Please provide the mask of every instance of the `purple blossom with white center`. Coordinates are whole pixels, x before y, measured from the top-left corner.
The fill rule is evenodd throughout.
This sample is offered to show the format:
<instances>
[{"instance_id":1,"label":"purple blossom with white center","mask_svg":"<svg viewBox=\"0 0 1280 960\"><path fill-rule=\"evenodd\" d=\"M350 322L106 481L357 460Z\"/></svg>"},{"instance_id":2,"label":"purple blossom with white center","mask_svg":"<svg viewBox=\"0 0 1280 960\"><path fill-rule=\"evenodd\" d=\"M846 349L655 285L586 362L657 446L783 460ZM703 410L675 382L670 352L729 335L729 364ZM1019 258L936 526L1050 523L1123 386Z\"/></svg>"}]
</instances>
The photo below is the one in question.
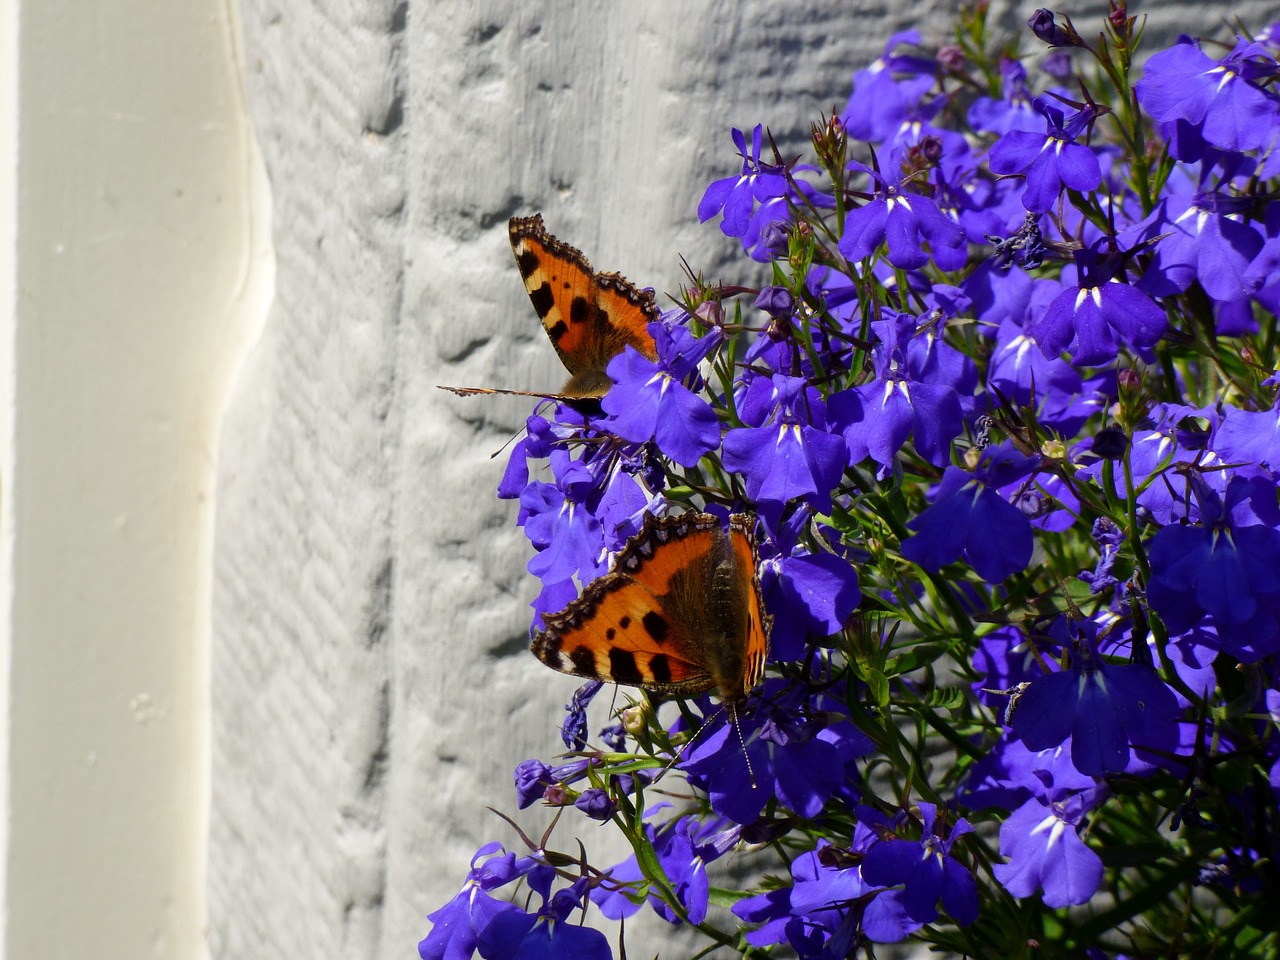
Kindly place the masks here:
<instances>
[{"instance_id":1,"label":"purple blossom with white center","mask_svg":"<svg viewBox=\"0 0 1280 960\"><path fill-rule=\"evenodd\" d=\"M869 457L883 466L891 464L909 435L913 438L916 451L925 459L939 467L950 461L950 442L959 435L962 425L960 395L954 386L943 383L925 383L908 362L908 349L918 333L915 318L904 313L871 324L879 339L872 352L876 378L865 384L831 395L828 405L832 418L843 434L849 453L849 465L854 466Z\"/></svg>"},{"instance_id":2,"label":"purple blossom with white center","mask_svg":"<svg viewBox=\"0 0 1280 960\"><path fill-rule=\"evenodd\" d=\"M644 824L644 834L690 922L697 924L705 920L710 890L705 864L718 858L722 852L707 836L711 831L695 817L680 817L657 826L647 820ZM633 854L606 871L611 882L594 888L590 895L605 917L616 920L632 916L641 906L622 892L627 885L643 883L646 878ZM669 923L680 923L680 918L656 894L649 892L648 904ZM648 818L667 805L663 804L646 813Z\"/></svg>"},{"instance_id":3,"label":"purple blossom with white center","mask_svg":"<svg viewBox=\"0 0 1280 960\"><path fill-rule=\"evenodd\" d=\"M966 926L976 920L979 910L977 886L972 873L951 856L951 848L957 839L973 830L964 818L957 820L947 838L935 832L937 806L921 800L918 804L922 822L922 837L920 841L898 839L884 840L871 846L861 864L861 876L866 882L880 886L903 885L902 902L910 919L924 923L933 923L937 918L937 903L940 898L948 914L960 925Z\"/></svg>"},{"instance_id":4,"label":"purple blossom with white center","mask_svg":"<svg viewBox=\"0 0 1280 960\"><path fill-rule=\"evenodd\" d=\"M1030 561L1033 547L1032 528L1027 517L997 493L997 489L1036 469L1038 459L1023 457L1006 444L986 449L973 474L954 466L946 469L931 506L907 524L916 534L902 542L903 557L930 570L937 570L963 556L979 576L990 583L997 583L1025 568Z\"/></svg>"},{"instance_id":5,"label":"purple blossom with white center","mask_svg":"<svg viewBox=\"0 0 1280 960\"><path fill-rule=\"evenodd\" d=\"M506 852L497 841L482 845L471 860L471 868L460 892L449 903L427 916L433 928L418 945L421 960L469 960L476 948L478 937L501 913L522 912L513 904L490 897L487 892L518 878L523 874L513 854Z\"/></svg>"},{"instance_id":6,"label":"purple blossom with white center","mask_svg":"<svg viewBox=\"0 0 1280 960\"><path fill-rule=\"evenodd\" d=\"M871 256L883 242L888 244L887 258L892 265L904 269L916 269L929 261L929 255L922 243L926 241L934 248L960 247L964 242L964 234L959 226L940 211L932 199L906 189L906 182L901 177L893 178L852 160L848 165L867 174L877 186L873 197L861 207L848 211L838 246L841 253L851 261L859 261Z\"/></svg>"},{"instance_id":7,"label":"purple blossom with white center","mask_svg":"<svg viewBox=\"0 0 1280 960\"><path fill-rule=\"evenodd\" d=\"M1054 358L1069 350L1074 364L1081 366L1099 365L1115 359L1121 344L1141 350L1154 346L1165 333L1167 322L1166 312L1143 292L1121 280L1122 258L1118 255L1102 255L1090 250L1077 250L1074 257L1080 276L1078 286L1067 286L1038 319L1032 319L1027 329L1046 357Z\"/></svg>"},{"instance_id":8,"label":"purple blossom with white center","mask_svg":"<svg viewBox=\"0 0 1280 960\"><path fill-rule=\"evenodd\" d=\"M1187 488L1187 467L1197 466L1204 482L1219 492L1225 489L1226 479L1221 459L1212 452L1190 445L1188 433L1178 430L1179 422L1191 418L1206 418L1213 422L1213 410L1166 403L1151 410L1154 428L1135 432L1127 454L1135 482L1146 485L1137 496L1137 503L1163 526L1182 519L1196 520L1199 512ZM1101 459L1078 470L1077 477L1101 482L1103 472ZM1125 497L1123 471L1115 470L1112 490L1120 497ZM1146 483L1155 474L1156 482Z\"/></svg>"},{"instance_id":9,"label":"purple blossom with white center","mask_svg":"<svg viewBox=\"0 0 1280 960\"><path fill-rule=\"evenodd\" d=\"M600 931L568 922L569 915L579 908L587 890L588 880L584 877L553 895L536 914L528 914L518 909L501 913L492 919L477 938L477 948L483 960L540 960L561 957L573 957L577 960L611 960L612 955L607 938Z\"/></svg>"},{"instance_id":10,"label":"purple blossom with white center","mask_svg":"<svg viewBox=\"0 0 1280 960\"><path fill-rule=\"evenodd\" d=\"M1084 380L1078 370L1062 359L1046 357L1034 339L1015 321L1007 320L1000 323L987 374L987 384L1004 398L1020 406L1034 405L1040 422L1053 427L1067 436L1073 436L1088 418L1097 412L1097 402L1085 392ZM1037 288L1052 297L1054 285L1047 285Z\"/></svg>"},{"instance_id":11,"label":"purple blossom with white center","mask_svg":"<svg viewBox=\"0 0 1280 960\"><path fill-rule=\"evenodd\" d=\"M1057 747L1031 752L1021 740L1005 738L996 742L991 751L973 766L957 799L962 806L975 810L994 808L1011 812L1033 797L1038 797L1047 803L1050 796L1062 796L1069 791L1082 795L1084 806L1090 808L1103 801L1109 792L1105 781L1098 781L1079 772L1070 760L1070 739Z\"/></svg>"},{"instance_id":12,"label":"purple blossom with white center","mask_svg":"<svg viewBox=\"0 0 1280 960\"><path fill-rule=\"evenodd\" d=\"M732 131L732 138L742 159L742 169L740 175L716 180L708 186L698 206L699 222L705 222L718 214L723 217L719 228L726 236L741 238L746 233L756 204L783 197L786 191L786 178L782 167L760 161L763 142L763 126L757 125L753 128L751 146L748 150L744 133L735 127Z\"/></svg>"},{"instance_id":13,"label":"purple blossom with white center","mask_svg":"<svg viewBox=\"0 0 1280 960\"><path fill-rule=\"evenodd\" d=\"M1069 793L1052 799L1033 796L1007 818L1000 828L1000 851L1010 862L993 866L996 878L1014 897L1029 897L1042 890L1045 905L1058 908L1087 903L1101 884L1103 869L1102 860L1080 839L1079 830L1088 811L1087 795L1078 793Z\"/></svg>"},{"instance_id":14,"label":"purple blossom with white center","mask_svg":"<svg viewBox=\"0 0 1280 960\"><path fill-rule=\"evenodd\" d=\"M756 947L785 942L805 958L831 958L848 956L861 937L880 943L898 942L922 926L907 914L901 890L880 890L862 878L849 853L863 853L876 838L876 834L861 825L871 812L859 809L859 821L851 851L841 852L824 840L813 850L802 853L791 863L792 886L739 901L733 908L734 914L746 922L765 924L745 936Z\"/></svg>"},{"instance_id":15,"label":"purple blossom with white center","mask_svg":"<svg viewBox=\"0 0 1280 960\"><path fill-rule=\"evenodd\" d=\"M1026 184L1021 201L1027 210L1041 214L1052 210L1062 190L1092 191L1102 183L1102 174L1097 155L1086 145L1075 141L1086 132L1097 116L1091 107L1086 107L1066 116L1064 112L1041 97L1032 102L1043 118L1047 129L1043 132L1009 131L991 146L988 165L993 173L1005 175L1025 174Z\"/></svg>"},{"instance_id":16,"label":"purple blossom with white center","mask_svg":"<svg viewBox=\"0 0 1280 960\"><path fill-rule=\"evenodd\" d=\"M1122 235L1122 241L1133 247L1149 239L1154 240L1152 262L1135 286L1151 296L1165 296L1186 290L1194 280L1198 280L1206 293L1217 300L1231 302L1245 299L1261 286L1262 278L1250 274L1250 266L1263 247L1263 237L1259 230L1241 220L1252 202L1246 198L1231 196L1220 190L1197 192L1188 197L1172 196L1163 199L1147 218Z\"/></svg>"},{"instance_id":17,"label":"purple blossom with white center","mask_svg":"<svg viewBox=\"0 0 1280 960\"><path fill-rule=\"evenodd\" d=\"M1157 532L1150 545L1151 572L1147 592L1151 605L1173 633L1183 633L1209 616L1214 619L1221 648L1247 663L1280 651L1280 528L1280 514L1275 503L1275 484L1261 477L1231 479L1222 498L1196 473L1191 474L1191 488L1199 507L1201 526L1170 525Z\"/></svg>"},{"instance_id":18,"label":"purple blossom with white center","mask_svg":"<svg viewBox=\"0 0 1280 960\"><path fill-rule=\"evenodd\" d=\"M664 454L681 466L690 467L720 444L720 426L715 411L686 385L686 381L697 376L697 364L720 343L722 332L715 328L698 340L684 327L655 323L648 326L657 346L658 362L652 362L630 347L609 362L608 373L615 383L602 400L603 411L609 415L604 427L624 439L638 444L653 440Z\"/></svg>"},{"instance_id":19,"label":"purple blossom with white center","mask_svg":"<svg viewBox=\"0 0 1280 960\"><path fill-rule=\"evenodd\" d=\"M1113 664L1104 661L1097 651L1096 627L1087 620L1073 625L1077 636L1069 668L1035 678L1022 693L1010 725L1031 751L1049 749L1072 737L1072 761L1077 770L1092 777L1127 769L1133 747L1168 749L1176 739L1175 719L1179 709L1174 695L1151 667L1143 663Z\"/></svg>"},{"instance_id":20,"label":"purple blossom with white center","mask_svg":"<svg viewBox=\"0 0 1280 960\"><path fill-rule=\"evenodd\" d=\"M694 783L707 790L713 811L739 824L755 821L767 802L773 799L802 816L813 817L848 778L846 767L869 748L869 741L847 722L827 723L809 715L798 690L772 678L764 683L757 708L738 715L737 721L746 750L730 722L720 722L711 732L702 732L679 765Z\"/></svg>"},{"instance_id":21,"label":"purple blossom with white center","mask_svg":"<svg viewBox=\"0 0 1280 960\"><path fill-rule=\"evenodd\" d=\"M934 87L937 64L933 59L893 52L900 46L919 46L922 40L918 31L912 30L893 34L886 43L883 55L866 68L855 73L853 79L853 91L841 119L850 137L870 143L889 144L919 110L922 99ZM936 106L927 116L936 112Z\"/></svg>"},{"instance_id":22,"label":"purple blossom with white center","mask_svg":"<svg viewBox=\"0 0 1280 960\"><path fill-rule=\"evenodd\" d=\"M1033 103L1033 99L1027 87L1027 72L1021 62L1008 58L1002 58L1000 65L1002 81L1002 98L998 100L986 96L978 97L970 106L967 114L970 125L976 130L1002 135L1014 131L1038 133L1044 130L1044 119Z\"/></svg>"},{"instance_id":23,"label":"purple blossom with white center","mask_svg":"<svg viewBox=\"0 0 1280 960\"><path fill-rule=\"evenodd\" d=\"M1271 59L1261 46L1241 40L1222 62L1211 59L1193 42L1183 42L1151 56L1146 63L1143 78L1134 86L1139 103L1155 120L1167 122L1181 120L1202 128L1202 134L1208 142L1224 150L1250 150L1266 146L1274 135L1280 112L1275 98L1253 83L1251 77L1259 73L1251 58Z\"/></svg>"},{"instance_id":24,"label":"purple blossom with white center","mask_svg":"<svg viewBox=\"0 0 1280 960\"><path fill-rule=\"evenodd\" d=\"M842 437L827 431L825 406L817 389L807 388L805 379L776 374L771 378L773 386L773 422L760 427L746 427L730 430L723 439L723 464L728 469L743 475L748 497L769 521L776 522L787 502L798 497L823 514L831 509L831 491L838 483L845 467L846 449Z\"/></svg>"}]
</instances>

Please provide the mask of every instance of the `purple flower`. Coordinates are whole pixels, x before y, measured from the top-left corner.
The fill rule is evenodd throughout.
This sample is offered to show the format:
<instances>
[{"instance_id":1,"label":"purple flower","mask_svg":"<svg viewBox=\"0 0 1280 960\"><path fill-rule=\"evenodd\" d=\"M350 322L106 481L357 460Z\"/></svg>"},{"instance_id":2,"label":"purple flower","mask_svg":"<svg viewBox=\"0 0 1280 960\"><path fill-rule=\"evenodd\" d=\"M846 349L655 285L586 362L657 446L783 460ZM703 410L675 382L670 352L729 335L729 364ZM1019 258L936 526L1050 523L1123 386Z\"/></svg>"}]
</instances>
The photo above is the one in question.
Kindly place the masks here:
<instances>
[{"instance_id":1,"label":"purple flower","mask_svg":"<svg viewBox=\"0 0 1280 960\"><path fill-rule=\"evenodd\" d=\"M993 869L997 879L1015 897L1029 897L1042 888L1045 905L1059 908L1088 902L1101 882L1103 866L1100 858L1080 840L1078 830L1088 809L1085 795L1072 793L1058 800L1050 800L1035 796L1025 802L1000 827L1000 853L1009 859L1008 864L996 864Z\"/></svg>"},{"instance_id":2,"label":"purple flower","mask_svg":"<svg viewBox=\"0 0 1280 960\"><path fill-rule=\"evenodd\" d=\"M902 902L912 920L930 924L937 919L936 903L941 899L947 912L963 927L977 919L979 908L978 893L973 874L950 855L951 845L961 836L973 830L963 817L957 821L948 839L935 833L936 805L921 800L918 805L923 823L921 841L884 840L870 847L861 865L861 875L865 881L880 886L904 885Z\"/></svg>"},{"instance_id":3,"label":"purple flower","mask_svg":"<svg viewBox=\"0 0 1280 960\"><path fill-rule=\"evenodd\" d=\"M1217 190L1196 193L1188 197L1166 197L1148 217L1124 235L1133 245L1154 237L1154 255L1149 267L1137 284L1138 288L1151 295L1163 296L1184 291L1197 279L1207 294L1219 301L1232 302L1244 299L1257 290L1264 278L1250 274L1250 265L1263 248L1263 237L1257 229L1239 220L1251 204L1247 198L1233 196Z\"/></svg>"},{"instance_id":4,"label":"purple flower","mask_svg":"<svg viewBox=\"0 0 1280 960\"><path fill-rule=\"evenodd\" d=\"M569 915L578 909L587 887L587 878L581 878L571 888L559 890L536 914L528 914L519 909L503 912L494 917L477 937L477 948L483 960L549 960L560 957L571 957L582 960L611 960L612 955L607 938L600 931L568 922Z\"/></svg>"},{"instance_id":5,"label":"purple flower","mask_svg":"<svg viewBox=\"0 0 1280 960\"><path fill-rule=\"evenodd\" d=\"M1055 358L1068 348L1074 364L1081 366L1098 365L1115 359L1119 348L1116 339L1136 349L1149 348L1161 339L1167 327L1165 311L1138 289L1120 281L1122 259L1117 255L1102 256L1090 250L1077 250L1074 256L1080 275L1078 287L1069 286L1050 304L1041 317L1030 322L1028 329L1047 358Z\"/></svg>"},{"instance_id":6,"label":"purple flower","mask_svg":"<svg viewBox=\"0 0 1280 960\"><path fill-rule=\"evenodd\" d=\"M1213 61L1192 42L1183 42L1148 58L1142 79L1134 87L1140 104L1155 120L1169 122L1180 120L1198 126L1203 125L1202 133L1205 140L1223 150L1249 150L1265 146L1275 134L1278 113L1276 100L1250 81L1252 56L1267 56L1260 46L1241 40L1222 62Z\"/></svg>"},{"instance_id":7,"label":"purple flower","mask_svg":"<svg viewBox=\"0 0 1280 960\"><path fill-rule=\"evenodd\" d=\"M786 178L781 167L760 162L760 157L763 141L763 125L756 125L752 132L752 143L749 151L743 132L735 127L731 134L743 161L741 175L716 180L709 185L698 206L699 222L706 222L718 213L722 214L721 230L727 236L740 238L746 234L755 203L784 196L786 189Z\"/></svg>"},{"instance_id":8,"label":"purple flower","mask_svg":"<svg viewBox=\"0 0 1280 960\"><path fill-rule=\"evenodd\" d=\"M764 685L759 708L737 715L742 741L729 722L722 722L711 732L701 734L680 765L692 781L707 789L713 811L743 825L755 820L767 802L775 798L784 806L807 818L817 815L825 802L845 783L846 765L867 748L867 742L846 723L831 724L809 716L783 680L768 680Z\"/></svg>"},{"instance_id":9,"label":"purple flower","mask_svg":"<svg viewBox=\"0 0 1280 960\"><path fill-rule=\"evenodd\" d=\"M917 341L924 347L927 338L917 336L916 319L904 313L871 324L880 339L872 352L876 378L866 384L831 395L828 402L833 420L840 428L848 448L850 465L858 464L869 456L884 467L892 463L908 436L912 436L917 453L938 467L950 461L950 442L961 432L962 416L959 393L953 384L924 381L931 351L922 354L911 350Z\"/></svg>"},{"instance_id":10,"label":"purple flower","mask_svg":"<svg viewBox=\"0 0 1280 960\"><path fill-rule=\"evenodd\" d=\"M1011 721L1013 730L1033 752L1054 747L1072 737L1072 763L1081 773L1092 776L1125 770L1130 764L1131 747L1168 748L1176 737L1175 719L1178 712L1177 699L1152 668L1140 663L1117 665L1104 662L1096 649L1096 628L1088 620L1075 625L1078 634L1070 668L1034 678L1023 692Z\"/></svg>"},{"instance_id":11,"label":"purple flower","mask_svg":"<svg viewBox=\"0 0 1280 960\"><path fill-rule=\"evenodd\" d=\"M647 821L644 825L645 836L672 889L689 919L694 924L701 923L706 916L710 890L705 864L717 858L721 851L712 843L699 839L702 826L695 817L681 817L656 827ZM645 879L634 854L607 871L611 882L592 890L591 897L607 918L619 919L633 915L640 906L622 891L631 884L641 884ZM649 892L648 902L655 911L670 923L680 923L680 918L656 894Z\"/></svg>"},{"instance_id":12,"label":"purple flower","mask_svg":"<svg viewBox=\"0 0 1280 960\"><path fill-rule=\"evenodd\" d=\"M697 341L685 327L651 324L649 329L656 340L658 363L650 361L633 349L628 349L609 362L608 372L615 384L602 400L603 410L610 416L604 426L624 439L637 443L654 440L661 451L681 466L690 467L720 444L720 427L715 412L685 385L685 379L696 374L697 363L719 342L721 334L717 329Z\"/></svg>"},{"instance_id":13,"label":"purple flower","mask_svg":"<svg viewBox=\"0 0 1280 960\"><path fill-rule=\"evenodd\" d=\"M586 715L587 707L603 686L603 682L598 680L590 680L576 690L570 704L566 705L567 715L561 731L562 740L568 750L577 751L584 749L587 741L587 720Z\"/></svg>"},{"instance_id":14,"label":"purple flower","mask_svg":"<svg viewBox=\"0 0 1280 960\"><path fill-rule=\"evenodd\" d=\"M928 569L937 570L963 555L981 577L989 583L997 583L1025 568L1030 561L1033 547L1032 528L1026 516L999 495L997 489L1034 469L1037 461L1016 455L1010 447L1002 445L984 451L977 470L971 474L954 465L946 469L931 506L907 525L916 533L902 543L902 556Z\"/></svg>"},{"instance_id":15,"label":"purple flower","mask_svg":"<svg viewBox=\"0 0 1280 960\"><path fill-rule=\"evenodd\" d=\"M800 659L804 654L809 636L824 638L838 632L853 614L861 600L856 567L848 560L835 554L820 551L813 553L781 555L765 561L761 575L762 592L768 600L769 612L774 618L770 641L771 657L779 660Z\"/></svg>"},{"instance_id":16,"label":"purple flower","mask_svg":"<svg viewBox=\"0 0 1280 960\"><path fill-rule=\"evenodd\" d=\"M603 822L610 820L617 808L617 804L612 799L604 788L592 787L583 791L574 803L576 808L592 819Z\"/></svg>"},{"instance_id":17,"label":"purple flower","mask_svg":"<svg viewBox=\"0 0 1280 960\"><path fill-rule=\"evenodd\" d=\"M1059 26L1055 21L1055 14L1044 7L1036 10L1026 23L1038 39L1052 47L1062 47L1083 46L1082 40L1069 23L1065 26Z\"/></svg>"},{"instance_id":18,"label":"purple flower","mask_svg":"<svg viewBox=\"0 0 1280 960\"><path fill-rule=\"evenodd\" d=\"M733 908L735 915L746 922L765 924L747 935L748 942L759 947L785 942L805 958L833 958L850 956L860 935L873 942L888 943L902 941L922 925L907 914L901 890L879 890L863 878L849 853L863 853L879 836L862 823L875 815L859 807L852 851L840 851L823 839L814 850L802 853L791 862L792 886L741 900Z\"/></svg>"},{"instance_id":19,"label":"purple flower","mask_svg":"<svg viewBox=\"0 0 1280 960\"><path fill-rule=\"evenodd\" d=\"M1101 170L1097 157L1089 147L1076 142L1097 117L1092 108L1081 109L1067 118L1062 110L1049 104L1044 98L1036 98L1034 104L1046 121L1047 133L1012 131L1005 134L990 148L989 165L992 172L1005 175L1026 174L1026 187L1022 199L1023 205L1032 212L1044 213L1053 209L1062 188L1090 192L1101 184Z\"/></svg>"},{"instance_id":20,"label":"purple flower","mask_svg":"<svg viewBox=\"0 0 1280 960\"><path fill-rule=\"evenodd\" d=\"M824 406L817 391L806 387L805 379L776 375L772 378L775 421L765 426L740 428L729 431L723 440L723 462L726 469L743 474L748 498L756 505L774 508L765 512L776 519L785 503L799 497L823 514L831 509L831 493L842 476L846 459L846 447L840 436L827 432Z\"/></svg>"},{"instance_id":21,"label":"purple flower","mask_svg":"<svg viewBox=\"0 0 1280 960\"><path fill-rule=\"evenodd\" d=\"M1263 412L1253 412L1229 406L1224 409L1223 418L1213 436L1212 448L1227 463L1247 463L1256 464L1269 472L1273 476L1280 476L1280 406Z\"/></svg>"},{"instance_id":22,"label":"purple flower","mask_svg":"<svg viewBox=\"0 0 1280 960\"><path fill-rule=\"evenodd\" d=\"M511 903L492 899L487 891L503 885L520 876L523 871L517 867L515 856L504 851L500 843L490 842L479 849L471 861L471 869L461 891L452 901L427 916L432 924L431 932L418 944L421 960L468 960L473 956L479 935L504 913L523 913Z\"/></svg>"},{"instance_id":23,"label":"purple flower","mask_svg":"<svg viewBox=\"0 0 1280 960\"><path fill-rule=\"evenodd\" d=\"M1214 618L1221 647L1246 663L1280 650L1280 534L1273 483L1260 477L1233 477L1221 499L1197 473L1191 474L1191 486L1200 509L1201 526L1170 525L1157 532L1150 545L1151 572L1147 599L1173 633L1182 633L1199 623L1207 615Z\"/></svg>"},{"instance_id":24,"label":"purple flower","mask_svg":"<svg viewBox=\"0 0 1280 960\"><path fill-rule=\"evenodd\" d=\"M892 179L862 164L851 162L849 167L864 171L877 185L875 196L863 206L848 212L838 245L840 252L850 260L857 261L871 256L884 241L888 243L888 262L902 269L917 269L928 262L929 255L921 243L926 240L933 248L959 248L964 242L964 234L958 225L943 214L931 199L907 190L901 177Z\"/></svg>"}]
</instances>

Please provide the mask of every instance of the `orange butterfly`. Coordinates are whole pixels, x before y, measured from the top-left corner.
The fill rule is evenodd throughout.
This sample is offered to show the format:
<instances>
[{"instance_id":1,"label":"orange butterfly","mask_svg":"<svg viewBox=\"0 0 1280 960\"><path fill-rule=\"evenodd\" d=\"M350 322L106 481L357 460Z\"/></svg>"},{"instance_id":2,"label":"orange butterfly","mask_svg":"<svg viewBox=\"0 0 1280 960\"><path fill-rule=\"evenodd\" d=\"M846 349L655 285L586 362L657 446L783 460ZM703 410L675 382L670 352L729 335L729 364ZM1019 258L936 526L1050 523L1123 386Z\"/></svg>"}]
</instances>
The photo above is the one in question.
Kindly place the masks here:
<instances>
[{"instance_id":1,"label":"orange butterfly","mask_svg":"<svg viewBox=\"0 0 1280 960\"><path fill-rule=\"evenodd\" d=\"M550 667L567 674L636 686L659 693L690 696L713 689L733 712L763 677L772 618L763 612L751 520L745 515L732 515L727 533L717 518L704 513L661 518L646 514L642 530L619 551L612 571L588 584L580 596L560 612L542 617L545 629L532 639L532 653Z\"/></svg>"},{"instance_id":2,"label":"orange butterfly","mask_svg":"<svg viewBox=\"0 0 1280 960\"><path fill-rule=\"evenodd\" d=\"M528 294L552 343L572 377L559 394L488 388L440 387L458 395L499 394L541 397L568 402L602 398L612 384L605 370L610 360L630 345L651 360L656 360L656 348L646 326L660 317L652 291L640 290L618 273L595 273L581 251L546 232L540 214L527 218L512 218L509 223L509 239Z\"/></svg>"}]
</instances>

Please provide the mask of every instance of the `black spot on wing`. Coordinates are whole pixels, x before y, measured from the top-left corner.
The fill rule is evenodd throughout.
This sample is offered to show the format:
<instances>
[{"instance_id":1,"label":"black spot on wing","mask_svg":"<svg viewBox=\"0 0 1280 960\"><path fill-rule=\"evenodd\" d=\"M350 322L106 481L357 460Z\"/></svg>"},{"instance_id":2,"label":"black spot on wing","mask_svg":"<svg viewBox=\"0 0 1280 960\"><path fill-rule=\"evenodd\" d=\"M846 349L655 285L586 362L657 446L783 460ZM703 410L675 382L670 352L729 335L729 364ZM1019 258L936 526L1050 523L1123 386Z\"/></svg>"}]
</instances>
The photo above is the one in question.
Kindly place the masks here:
<instances>
[{"instance_id":1,"label":"black spot on wing","mask_svg":"<svg viewBox=\"0 0 1280 960\"><path fill-rule=\"evenodd\" d=\"M595 655L589 648L580 646L570 652L569 658L573 665L574 669L579 675L592 676L597 673Z\"/></svg>"},{"instance_id":2,"label":"black spot on wing","mask_svg":"<svg viewBox=\"0 0 1280 960\"><path fill-rule=\"evenodd\" d=\"M537 288L528 291L530 299L539 317L544 317L555 307L555 299L550 285L545 282Z\"/></svg>"},{"instance_id":3,"label":"black spot on wing","mask_svg":"<svg viewBox=\"0 0 1280 960\"><path fill-rule=\"evenodd\" d=\"M624 630L628 629L631 623L631 619L629 615L623 615L619 621L619 627Z\"/></svg>"},{"instance_id":4,"label":"black spot on wing","mask_svg":"<svg viewBox=\"0 0 1280 960\"><path fill-rule=\"evenodd\" d=\"M671 681L671 672L669 662L667 656L659 653L651 658L649 665L653 681L661 683L667 683Z\"/></svg>"},{"instance_id":5,"label":"black spot on wing","mask_svg":"<svg viewBox=\"0 0 1280 960\"><path fill-rule=\"evenodd\" d=\"M518 268L523 278L527 279L539 268L540 260L536 252L530 249L525 249L516 254L516 259Z\"/></svg>"},{"instance_id":6,"label":"black spot on wing","mask_svg":"<svg viewBox=\"0 0 1280 960\"><path fill-rule=\"evenodd\" d=\"M645 680L639 670L634 654L625 650L614 648L609 652L611 679L618 683L629 684L639 684Z\"/></svg>"},{"instance_id":7,"label":"black spot on wing","mask_svg":"<svg viewBox=\"0 0 1280 960\"><path fill-rule=\"evenodd\" d=\"M569 317L571 325L578 325L586 323L593 318L594 308L592 304L586 299L580 296L573 298L570 308Z\"/></svg>"},{"instance_id":8,"label":"black spot on wing","mask_svg":"<svg viewBox=\"0 0 1280 960\"><path fill-rule=\"evenodd\" d=\"M647 611L642 618L642 624L645 630L654 641L660 644L666 641L668 633L668 624L662 615L654 611Z\"/></svg>"}]
</instances>

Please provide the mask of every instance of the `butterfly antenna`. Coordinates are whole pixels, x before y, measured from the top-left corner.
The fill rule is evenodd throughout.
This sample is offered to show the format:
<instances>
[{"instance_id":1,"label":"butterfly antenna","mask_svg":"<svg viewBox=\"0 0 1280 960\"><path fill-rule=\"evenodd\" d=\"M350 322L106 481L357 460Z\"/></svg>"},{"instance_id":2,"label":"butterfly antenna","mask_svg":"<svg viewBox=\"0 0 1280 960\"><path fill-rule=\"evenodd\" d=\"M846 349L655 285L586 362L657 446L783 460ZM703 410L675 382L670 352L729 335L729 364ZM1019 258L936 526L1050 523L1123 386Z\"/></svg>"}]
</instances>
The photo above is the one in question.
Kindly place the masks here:
<instances>
[{"instance_id":1,"label":"butterfly antenna","mask_svg":"<svg viewBox=\"0 0 1280 960\"><path fill-rule=\"evenodd\" d=\"M528 427L523 427L515 433L497 450L490 455L490 459L495 459L526 431Z\"/></svg>"},{"instance_id":2,"label":"butterfly antenna","mask_svg":"<svg viewBox=\"0 0 1280 960\"><path fill-rule=\"evenodd\" d=\"M737 709L732 703L726 706L730 722L737 734L741 747L751 786L754 791L758 787L739 721Z\"/></svg>"}]
</instances>

